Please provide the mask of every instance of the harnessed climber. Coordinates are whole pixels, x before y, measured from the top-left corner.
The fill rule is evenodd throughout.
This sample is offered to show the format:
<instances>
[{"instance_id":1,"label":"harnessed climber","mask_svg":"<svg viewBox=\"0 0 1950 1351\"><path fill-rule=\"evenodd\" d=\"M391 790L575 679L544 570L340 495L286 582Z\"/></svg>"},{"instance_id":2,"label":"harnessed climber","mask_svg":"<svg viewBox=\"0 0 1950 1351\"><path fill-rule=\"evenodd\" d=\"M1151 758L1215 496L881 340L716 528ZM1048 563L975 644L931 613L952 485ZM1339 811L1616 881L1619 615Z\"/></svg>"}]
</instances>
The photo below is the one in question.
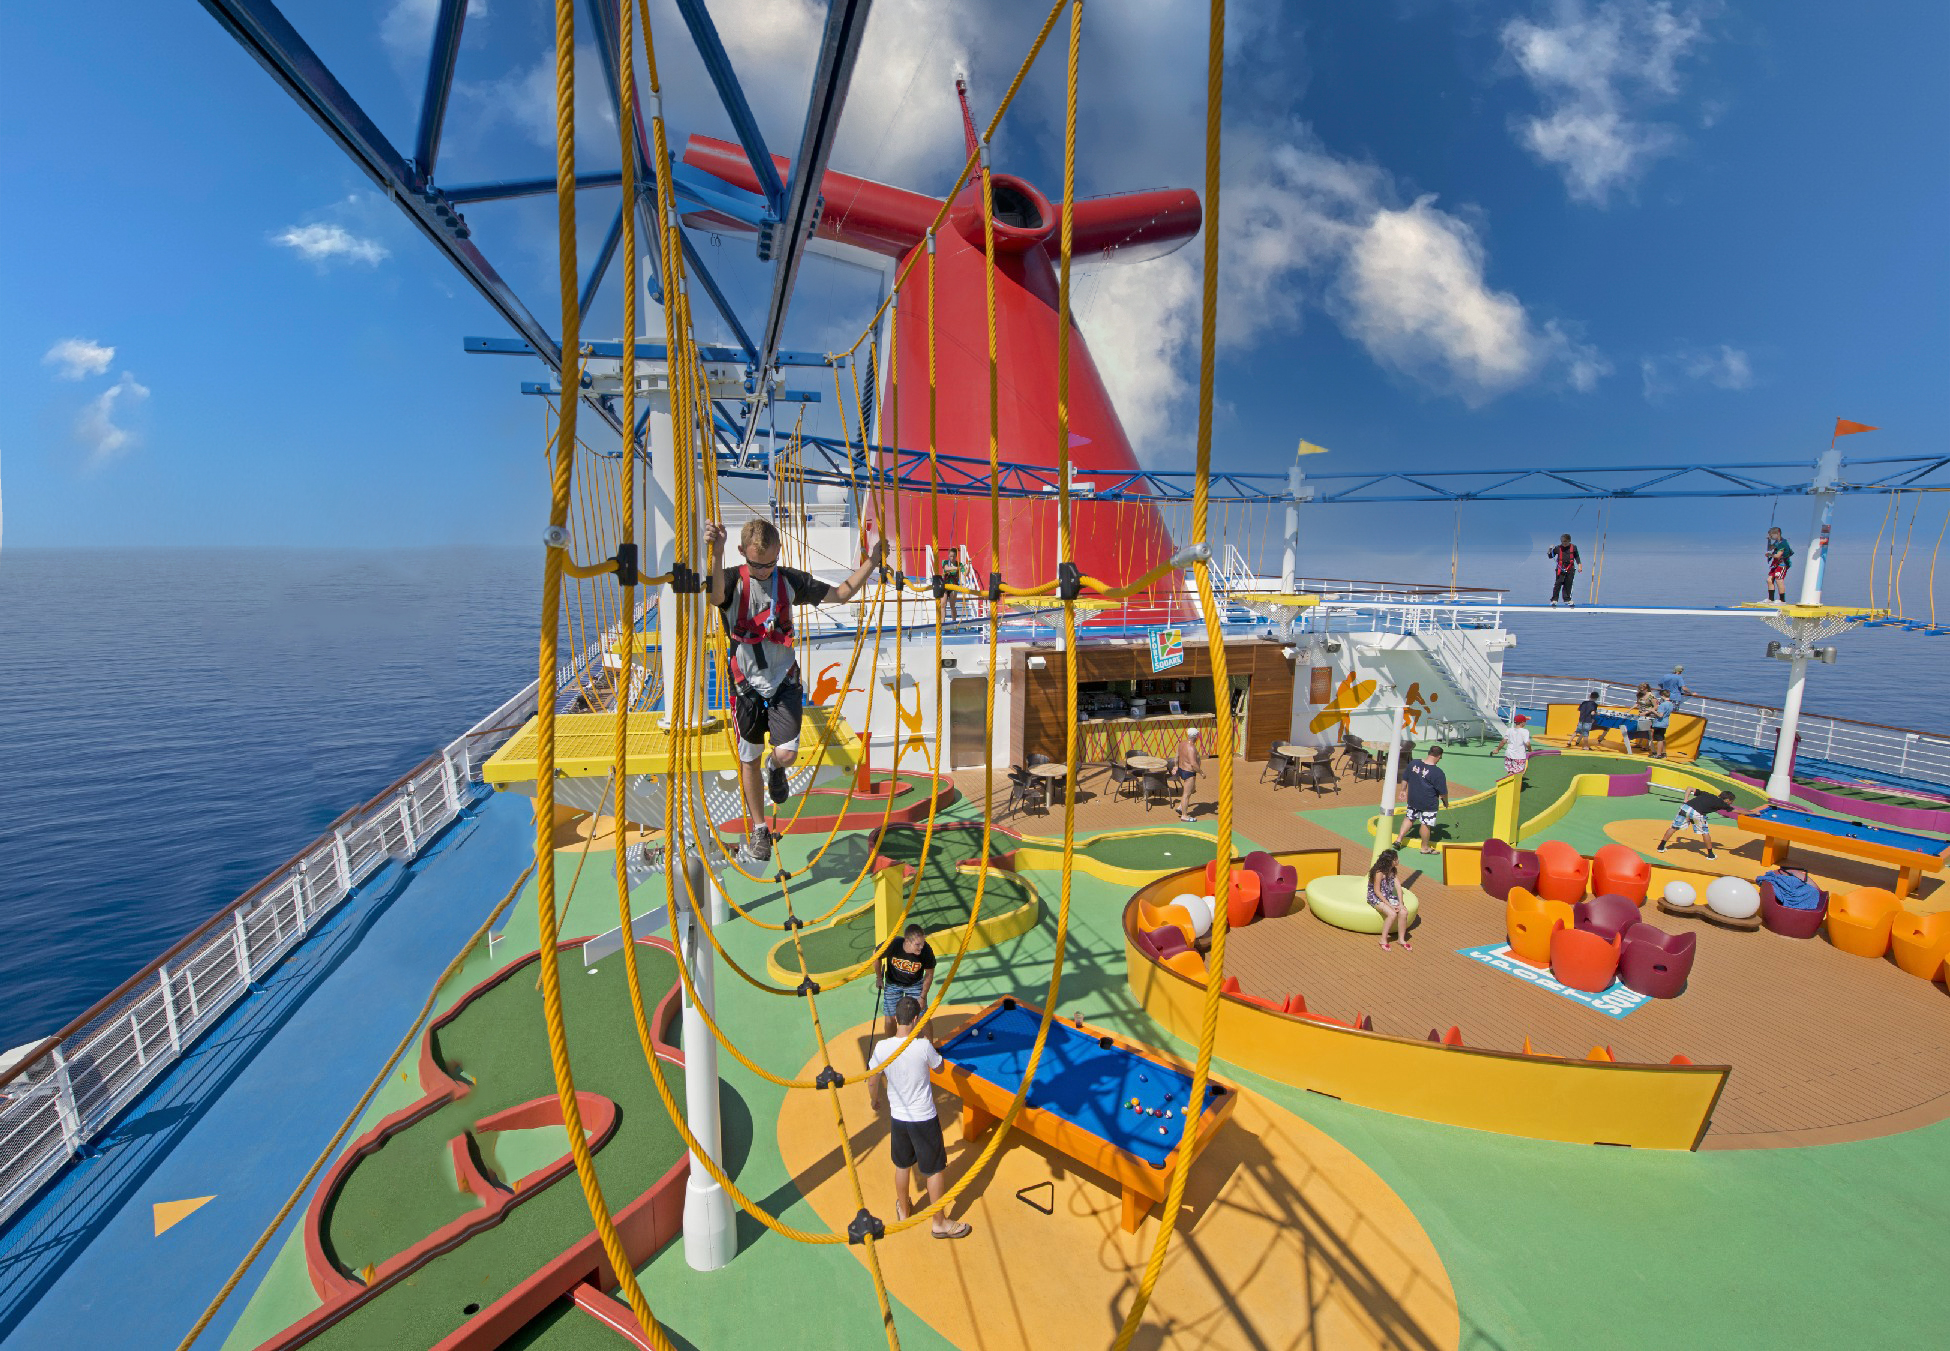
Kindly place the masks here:
<instances>
[{"instance_id":1,"label":"harnessed climber","mask_svg":"<svg viewBox=\"0 0 1950 1351\"><path fill-rule=\"evenodd\" d=\"M723 524L710 523L704 531L709 554L710 598L724 620L736 697L735 716L742 795L749 829L738 856L745 865L764 864L771 858L771 837L764 812L767 791L773 803L784 803L790 791L786 772L796 759L803 717L804 692L794 649L793 607L850 601L885 556L885 540L875 540L866 558L846 580L834 586L800 570L776 565L782 540L771 522L753 518L742 526L739 549L746 562L733 569L722 566L727 532ZM767 758L765 744L769 733L772 750Z\"/></svg>"}]
</instances>

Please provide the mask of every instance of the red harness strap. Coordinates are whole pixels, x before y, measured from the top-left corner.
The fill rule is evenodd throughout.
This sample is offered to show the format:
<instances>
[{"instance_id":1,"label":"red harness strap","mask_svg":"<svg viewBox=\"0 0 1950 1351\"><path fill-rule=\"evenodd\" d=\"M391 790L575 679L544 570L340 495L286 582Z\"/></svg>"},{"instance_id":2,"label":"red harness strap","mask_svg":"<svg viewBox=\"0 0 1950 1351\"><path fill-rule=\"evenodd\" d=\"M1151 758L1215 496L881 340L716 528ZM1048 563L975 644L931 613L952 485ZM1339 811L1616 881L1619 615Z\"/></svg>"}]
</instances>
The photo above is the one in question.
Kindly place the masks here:
<instances>
[{"instance_id":1,"label":"red harness strap","mask_svg":"<svg viewBox=\"0 0 1950 1351\"><path fill-rule=\"evenodd\" d=\"M794 626L789 587L785 585L781 569L774 567L769 594L762 606L753 588L750 565L739 566L729 637L734 677L742 684L755 671L767 668L762 645L768 642L790 647L794 641Z\"/></svg>"}]
</instances>

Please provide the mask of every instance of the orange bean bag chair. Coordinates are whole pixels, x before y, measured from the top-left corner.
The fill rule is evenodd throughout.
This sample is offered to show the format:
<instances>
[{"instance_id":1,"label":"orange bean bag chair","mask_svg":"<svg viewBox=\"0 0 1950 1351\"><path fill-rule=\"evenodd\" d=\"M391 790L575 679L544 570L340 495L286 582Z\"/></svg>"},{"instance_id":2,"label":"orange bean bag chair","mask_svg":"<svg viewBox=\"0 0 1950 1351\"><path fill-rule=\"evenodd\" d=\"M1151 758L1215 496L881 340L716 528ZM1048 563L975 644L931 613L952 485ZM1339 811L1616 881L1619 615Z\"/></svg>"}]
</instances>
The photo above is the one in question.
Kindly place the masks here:
<instances>
[{"instance_id":1,"label":"orange bean bag chair","mask_svg":"<svg viewBox=\"0 0 1950 1351\"><path fill-rule=\"evenodd\" d=\"M1539 862L1539 875L1537 894L1547 900L1575 902L1585 898L1591 863L1566 842L1548 839L1537 846L1536 852Z\"/></svg>"},{"instance_id":2,"label":"orange bean bag chair","mask_svg":"<svg viewBox=\"0 0 1950 1351\"><path fill-rule=\"evenodd\" d=\"M1258 917L1261 892L1261 880L1258 875L1246 869L1242 861L1234 860L1229 877L1230 890L1227 900L1228 925L1232 927L1244 927ZM1217 865L1215 860L1206 864L1206 879L1209 894L1215 894Z\"/></svg>"},{"instance_id":3,"label":"orange bean bag chair","mask_svg":"<svg viewBox=\"0 0 1950 1351\"><path fill-rule=\"evenodd\" d=\"M1881 888L1860 888L1831 901L1825 923L1831 944L1839 950L1867 958L1881 958L1889 948L1893 924L1901 905L1892 892Z\"/></svg>"},{"instance_id":4,"label":"orange bean bag chair","mask_svg":"<svg viewBox=\"0 0 1950 1351\"><path fill-rule=\"evenodd\" d=\"M1891 944L1896 964L1908 973L1926 980L1945 978L1945 962L1950 953L1950 911L1924 916L1904 911L1895 915L1891 935Z\"/></svg>"},{"instance_id":5,"label":"orange bean bag chair","mask_svg":"<svg viewBox=\"0 0 1950 1351\"><path fill-rule=\"evenodd\" d=\"M1564 902L1544 900L1519 886L1511 886L1506 904L1506 927L1513 956L1531 965L1542 968L1549 965L1551 936L1555 929L1573 927L1574 907Z\"/></svg>"},{"instance_id":6,"label":"orange bean bag chair","mask_svg":"<svg viewBox=\"0 0 1950 1351\"><path fill-rule=\"evenodd\" d=\"M1650 883L1650 866L1637 852L1622 844L1612 843L1599 848L1593 858L1590 876L1590 889L1594 895L1620 895L1642 906L1646 899Z\"/></svg>"},{"instance_id":7,"label":"orange bean bag chair","mask_svg":"<svg viewBox=\"0 0 1950 1351\"><path fill-rule=\"evenodd\" d=\"M1175 928L1182 934L1186 948L1193 947L1196 935L1196 926L1192 915L1182 906L1175 903L1162 906L1154 906L1143 900L1138 900L1138 928L1140 933L1147 933L1162 928Z\"/></svg>"},{"instance_id":8,"label":"orange bean bag chair","mask_svg":"<svg viewBox=\"0 0 1950 1351\"><path fill-rule=\"evenodd\" d=\"M1617 973L1622 943L1618 937L1607 938L1593 932L1568 928L1557 928L1550 935L1550 969L1558 982L1570 988L1592 993L1601 993L1610 987Z\"/></svg>"},{"instance_id":9,"label":"orange bean bag chair","mask_svg":"<svg viewBox=\"0 0 1950 1351\"><path fill-rule=\"evenodd\" d=\"M1201 984L1205 984L1207 977L1207 969L1203 956L1187 948L1162 959L1162 965Z\"/></svg>"}]
</instances>

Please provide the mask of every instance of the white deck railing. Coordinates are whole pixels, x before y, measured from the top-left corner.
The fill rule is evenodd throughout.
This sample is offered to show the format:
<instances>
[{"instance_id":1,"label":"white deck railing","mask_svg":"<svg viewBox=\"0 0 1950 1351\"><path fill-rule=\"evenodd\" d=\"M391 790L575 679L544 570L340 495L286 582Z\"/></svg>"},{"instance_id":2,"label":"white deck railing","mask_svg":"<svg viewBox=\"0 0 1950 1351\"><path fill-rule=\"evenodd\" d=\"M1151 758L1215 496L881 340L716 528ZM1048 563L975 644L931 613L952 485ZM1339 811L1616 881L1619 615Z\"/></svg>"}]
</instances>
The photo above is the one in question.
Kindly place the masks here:
<instances>
[{"instance_id":1,"label":"white deck railing","mask_svg":"<svg viewBox=\"0 0 1950 1351\"><path fill-rule=\"evenodd\" d=\"M327 833L41 1045L0 1080L0 1222L20 1208L94 1136L110 1123L353 890L392 857L410 859L460 813L482 762L536 710L536 681L379 795L336 821ZM573 672L565 667L562 683L572 683Z\"/></svg>"},{"instance_id":2,"label":"white deck railing","mask_svg":"<svg viewBox=\"0 0 1950 1351\"><path fill-rule=\"evenodd\" d=\"M1950 739L1905 729L1803 712L1798 731L1801 756L1936 785L1950 785ZM1679 711L1704 715L1709 737L1773 751L1780 727L1780 709L1723 699L1692 697L1681 700ZM1631 706L1636 688L1633 683L1528 674L1506 674L1503 678L1503 705L1540 708L1549 703L1578 703L1594 688L1602 704Z\"/></svg>"}]
</instances>

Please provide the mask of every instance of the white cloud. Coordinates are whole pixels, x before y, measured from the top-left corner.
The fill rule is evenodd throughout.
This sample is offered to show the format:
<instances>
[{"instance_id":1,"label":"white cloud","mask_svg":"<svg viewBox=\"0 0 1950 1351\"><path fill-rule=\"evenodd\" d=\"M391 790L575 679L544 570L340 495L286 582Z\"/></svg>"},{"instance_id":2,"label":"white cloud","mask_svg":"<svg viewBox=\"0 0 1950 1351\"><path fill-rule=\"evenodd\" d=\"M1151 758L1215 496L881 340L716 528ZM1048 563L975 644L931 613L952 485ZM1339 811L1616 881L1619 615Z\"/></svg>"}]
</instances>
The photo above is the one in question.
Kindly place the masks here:
<instances>
[{"instance_id":1,"label":"white cloud","mask_svg":"<svg viewBox=\"0 0 1950 1351\"><path fill-rule=\"evenodd\" d=\"M1613 367L1596 349L1577 340L1556 321L1538 322L1516 296L1487 282L1488 255L1472 223L1438 207L1431 195L1399 207L1395 182L1383 169L1332 155L1301 125L1276 139L1241 132L1229 135L1221 219L1221 344L1234 350L1299 327L1309 305L1323 310L1380 365L1474 407L1534 380L1557 379L1577 392L1590 392ZM1200 253L1190 245L1165 259L1136 264L1100 264L1090 270L1077 314L1134 444L1151 460L1184 435L1175 423L1195 389Z\"/></svg>"},{"instance_id":2,"label":"white cloud","mask_svg":"<svg viewBox=\"0 0 1950 1351\"><path fill-rule=\"evenodd\" d=\"M1501 31L1504 47L1533 87L1543 105L1541 115L1518 119L1514 128L1520 141L1538 158L1560 170L1572 199L1603 206L1615 189L1629 188L1652 161L1681 143L1676 129L1643 118L1648 109L1679 95L1678 63L1706 40L1701 8L1662 0L1608 0L1588 10L1581 0L1555 0L1542 20L1512 19Z\"/></svg>"},{"instance_id":3,"label":"white cloud","mask_svg":"<svg viewBox=\"0 0 1950 1351\"><path fill-rule=\"evenodd\" d=\"M117 383L84 406L74 425L73 432L75 439L88 452L87 461L89 467L98 467L124 454L137 443L135 433L116 422L117 416L124 416L149 398L150 390L134 380L130 373L124 371Z\"/></svg>"},{"instance_id":4,"label":"white cloud","mask_svg":"<svg viewBox=\"0 0 1950 1351\"><path fill-rule=\"evenodd\" d=\"M87 339L65 338L55 343L43 357L43 364L59 367L57 374L61 379L76 380L105 373L113 360L116 350L113 346L106 346Z\"/></svg>"},{"instance_id":5,"label":"white cloud","mask_svg":"<svg viewBox=\"0 0 1950 1351\"><path fill-rule=\"evenodd\" d=\"M557 140L556 63L552 46L532 68L470 91L485 100L486 115L505 114L537 146L551 153L546 168L552 171ZM590 43L576 44L575 127L579 173L595 164L620 162L620 137L596 47Z\"/></svg>"},{"instance_id":6,"label":"white cloud","mask_svg":"<svg viewBox=\"0 0 1950 1351\"><path fill-rule=\"evenodd\" d=\"M389 250L378 241L355 235L340 225L327 222L290 227L273 237L273 242L292 249L308 260L321 265L340 259L375 266L389 255Z\"/></svg>"},{"instance_id":7,"label":"white cloud","mask_svg":"<svg viewBox=\"0 0 1950 1351\"><path fill-rule=\"evenodd\" d=\"M1750 389L1755 381L1748 352L1727 344L1682 349L1663 355L1642 357L1640 363L1644 394L1649 401L1658 402L1684 388L1688 382L1708 385L1721 390L1737 392Z\"/></svg>"},{"instance_id":8,"label":"white cloud","mask_svg":"<svg viewBox=\"0 0 1950 1351\"><path fill-rule=\"evenodd\" d=\"M396 0L380 21L380 39L395 63L408 68L417 66L419 75L424 77L424 67L429 55L441 0ZM466 17L469 24L486 18L488 10L485 0L469 0Z\"/></svg>"}]
</instances>

